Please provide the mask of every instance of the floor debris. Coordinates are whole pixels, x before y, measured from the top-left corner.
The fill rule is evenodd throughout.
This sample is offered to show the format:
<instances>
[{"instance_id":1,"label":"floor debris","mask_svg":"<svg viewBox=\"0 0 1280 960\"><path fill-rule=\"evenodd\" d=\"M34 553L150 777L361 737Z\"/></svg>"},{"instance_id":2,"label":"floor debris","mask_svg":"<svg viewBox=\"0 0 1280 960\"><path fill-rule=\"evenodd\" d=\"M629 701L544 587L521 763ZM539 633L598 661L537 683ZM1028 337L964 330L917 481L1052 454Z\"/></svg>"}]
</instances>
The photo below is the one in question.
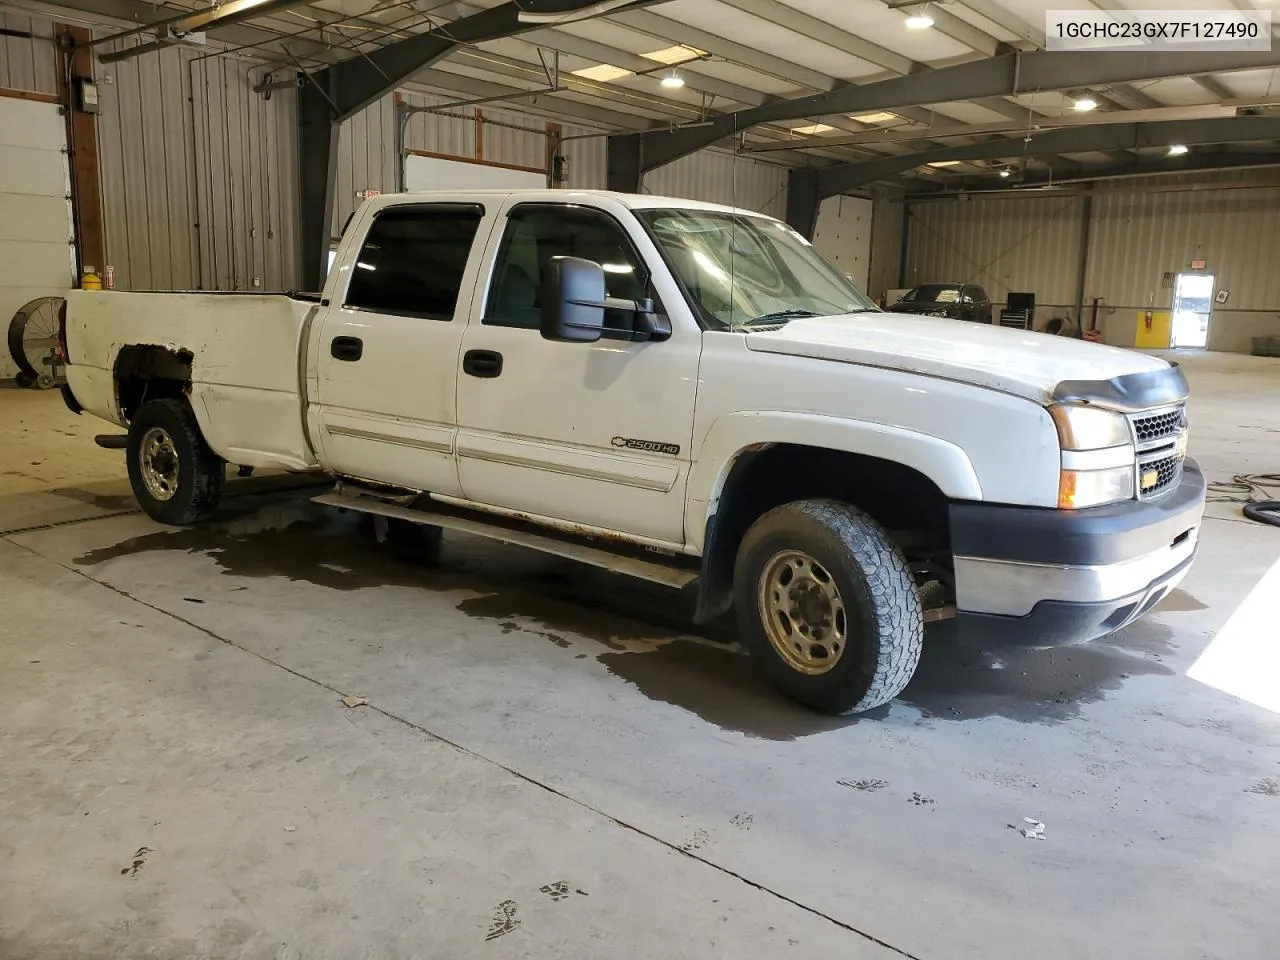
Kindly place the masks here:
<instances>
[{"instance_id":1,"label":"floor debris","mask_svg":"<svg viewBox=\"0 0 1280 960\"><path fill-rule=\"evenodd\" d=\"M1042 840L1046 839L1045 834L1045 824L1042 822L1030 817L1023 817L1023 823L1024 825L1020 827L1010 823L1010 828L1018 830L1025 838L1032 839Z\"/></svg>"},{"instance_id":2,"label":"floor debris","mask_svg":"<svg viewBox=\"0 0 1280 960\"><path fill-rule=\"evenodd\" d=\"M367 699L360 696L348 694L341 698L341 702L348 708L354 708L368 703Z\"/></svg>"}]
</instances>

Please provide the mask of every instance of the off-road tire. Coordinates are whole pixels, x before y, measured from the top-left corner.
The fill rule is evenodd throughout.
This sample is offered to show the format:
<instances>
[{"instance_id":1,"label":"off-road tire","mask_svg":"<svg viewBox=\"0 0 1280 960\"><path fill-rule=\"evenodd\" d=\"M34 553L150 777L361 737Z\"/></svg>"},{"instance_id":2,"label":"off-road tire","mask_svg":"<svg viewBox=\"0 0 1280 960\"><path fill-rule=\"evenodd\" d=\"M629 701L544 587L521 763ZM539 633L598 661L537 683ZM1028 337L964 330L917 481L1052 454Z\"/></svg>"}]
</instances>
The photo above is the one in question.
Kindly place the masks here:
<instances>
[{"instance_id":1,"label":"off-road tire","mask_svg":"<svg viewBox=\"0 0 1280 960\"><path fill-rule=\"evenodd\" d=\"M771 510L756 521L741 542L735 566L734 595L740 635L755 660L779 690L796 701L830 714L861 713L892 700L908 684L920 660L923 638L923 612L908 563L877 522L852 506L836 500L796 501ZM826 568L837 587L846 612L846 647L830 671L817 675L804 674L787 663L770 642L759 609L760 580L772 558L789 549L804 552Z\"/></svg>"},{"instance_id":2,"label":"off-road tire","mask_svg":"<svg viewBox=\"0 0 1280 960\"><path fill-rule=\"evenodd\" d=\"M161 399L143 403L130 422L126 450L127 467L133 493L143 511L151 518L161 523L178 526L194 524L211 516L219 504L225 481L226 463L210 450L201 434L193 412L185 400ZM175 492L170 499L158 499L150 493L142 475L141 448L143 437L154 427L162 428L172 440L178 463L178 478Z\"/></svg>"}]
</instances>

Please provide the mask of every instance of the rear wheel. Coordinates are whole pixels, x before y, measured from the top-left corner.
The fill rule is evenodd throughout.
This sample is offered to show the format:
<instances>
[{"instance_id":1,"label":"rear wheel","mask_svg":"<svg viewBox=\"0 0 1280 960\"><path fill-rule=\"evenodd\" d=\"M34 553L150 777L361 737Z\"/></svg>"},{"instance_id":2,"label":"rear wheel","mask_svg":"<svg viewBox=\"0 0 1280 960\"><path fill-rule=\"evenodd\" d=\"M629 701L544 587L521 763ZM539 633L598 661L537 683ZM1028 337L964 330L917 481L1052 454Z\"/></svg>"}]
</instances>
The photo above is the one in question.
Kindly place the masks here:
<instances>
[{"instance_id":1,"label":"rear wheel","mask_svg":"<svg viewBox=\"0 0 1280 960\"><path fill-rule=\"evenodd\" d=\"M206 518L214 512L220 499L225 479L225 462L210 450L200 433L194 415L184 400L162 399L144 403L131 420L126 448L129 477L135 497L145 513L159 522L172 525L188 525Z\"/></svg>"},{"instance_id":2,"label":"rear wheel","mask_svg":"<svg viewBox=\"0 0 1280 960\"><path fill-rule=\"evenodd\" d=\"M909 566L879 525L853 507L836 501L808 500L784 505L765 514L749 529L738 552L734 587L739 629L752 654L777 687L793 699L823 711L838 714L863 712L891 700L907 685L919 661L923 636L922 610Z\"/></svg>"}]
</instances>

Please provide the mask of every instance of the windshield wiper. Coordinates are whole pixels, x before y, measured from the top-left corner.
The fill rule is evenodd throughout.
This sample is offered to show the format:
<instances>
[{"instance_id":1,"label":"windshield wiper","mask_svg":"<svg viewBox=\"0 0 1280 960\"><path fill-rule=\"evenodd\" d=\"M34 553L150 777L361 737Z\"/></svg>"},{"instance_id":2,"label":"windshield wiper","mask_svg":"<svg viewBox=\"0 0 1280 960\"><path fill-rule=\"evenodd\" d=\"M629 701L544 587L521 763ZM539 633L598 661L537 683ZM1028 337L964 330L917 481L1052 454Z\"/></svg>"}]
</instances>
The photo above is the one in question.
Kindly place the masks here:
<instances>
[{"instance_id":1,"label":"windshield wiper","mask_svg":"<svg viewBox=\"0 0 1280 960\"><path fill-rule=\"evenodd\" d=\"M773 312L759 316L745 322L740 326L745 327L768 324L799 318L820 316L816 312L808 310L793 309Z\"/></svg>"}]
</instances>

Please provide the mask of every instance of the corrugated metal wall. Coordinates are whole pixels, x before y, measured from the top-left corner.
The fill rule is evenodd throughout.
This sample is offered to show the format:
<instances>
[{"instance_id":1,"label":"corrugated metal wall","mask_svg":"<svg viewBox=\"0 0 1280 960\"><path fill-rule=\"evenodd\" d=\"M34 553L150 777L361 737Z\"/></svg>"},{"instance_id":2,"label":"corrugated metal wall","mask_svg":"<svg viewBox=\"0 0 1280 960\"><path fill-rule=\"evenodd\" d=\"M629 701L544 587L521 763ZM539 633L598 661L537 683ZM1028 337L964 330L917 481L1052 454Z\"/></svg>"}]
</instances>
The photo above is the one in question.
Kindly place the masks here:
<instances>
[{"instance_id":1,"label":"corrugated metal wall","mask_svg":"<svg viewBox=\"0 0 1280 960\"><path fill-rule=\"evenodd\" d=\"M55 48L53 42L53 24L49 20L24 16L0 11L0 28L17 33L30 33L31 37L0 35L0 88L51 94L57 94L57 78Z\"/></svg>"},{"instance_id":2,"label":"corrugated metal wall","mask_svg":"<svg viewBox=\"0 0 1280 960\"><path fill-rule=\"evenodd\" d=\"M649 173L645 181L645 192L730 204L782 217L785 211L786 168L723 151L705 150ZM333 231L337 235L367 189L390 192L395 186L395 98L390 94L347 121L340 134ZM517 111L483 106L483 160L539 168L545 167L547 119ZM412 113L405 128L405 148L467 158L477 157L477 129L473 108L458 108L444 113ZM568 187L578 189L603 189L606 183L606 142L602 130L562 122L561 135L569 139L562 148L568 163ZM405 102L415 107L438 106L449 99L413 92L401 92Z\"/></svg>"},{"instance_id":3,"label":"corrugated metal wall","mask_svg":"<svg viewBox=\"0 0 1280 960\"><path fill-rule=\"evenodd\" d=\"M727 204L781 218L785 215L787 176L787 168L746 157L740 157L726 151L702 150L647 173L644 180L644 193Z\"/></svg>"},{"instance_id":4,"label":"corrugated metal wall","mask_svg":"<svg viewBox=\"0 0 1280 960\"><path fill-rule=\"evenodd\" d=\"M869 276L867 294L876 299L882 298L887 290L898 287L901 258L902 231L905 213L901 192L896 190L884 190L873 192L872 231Z\"/></svg>"},{"instance_id":5,"label":"corrugated metal wall","mask_svg":"<svg viewBox=\"0 0 1280 960\"><path fill-rule=\"evenodd\" d=\"M1077 196L989 198L912 203L907 207L908 255L904 285L931 282L971 282L984 286L993 301L1004 302L1010 290L1036 292L1037 307L1075 304L1077 267L1080 253L1081 203Z\"/></svg>"},{"instance_id":6,"label":"corrugated metal wall","mask_svg":"<svg viewBox=\"0 0 1280 960\"><path fill-rule=\"evenodd\" d=\"M1191 177L1185 175L1156 181L1104 184L1095 189L1084 292L1086 304L1099 297L1105 305L1101 320L1108 343L1133 344L1135 313L1149 307L1164 311L1172 307L1172 276L1187 269L1194 258L1206 260L1217 291L1228 290L1228 302L1215 306L1210 324L1209 349L1248 352L1252 336L1279 333L1280 329L1280 186L1240 186L1250 175ZM931 201L909 204L908 283L960 279L984 283L995 300L1003 300L1009 289L1035 291L1040 318L1074 309L1078 277L1083 196L976 197L965 201Z\"/></svg>"},{"instance_id":7,"label":"corrugated metal wall","mask_svg":"<svg viewBox=\"0 0 1280 960\"><path fill-rule=\"evenodd\" d=\"M199 49L174 47L99 68L102 109L98 122L108 263L114 267L119 289L280 290L297 284L296 205L296 96L293 90L277 90L268 101L250 89L261 76L261 66L228 57L203 58Z\"/></svg>"}]
</instances>

